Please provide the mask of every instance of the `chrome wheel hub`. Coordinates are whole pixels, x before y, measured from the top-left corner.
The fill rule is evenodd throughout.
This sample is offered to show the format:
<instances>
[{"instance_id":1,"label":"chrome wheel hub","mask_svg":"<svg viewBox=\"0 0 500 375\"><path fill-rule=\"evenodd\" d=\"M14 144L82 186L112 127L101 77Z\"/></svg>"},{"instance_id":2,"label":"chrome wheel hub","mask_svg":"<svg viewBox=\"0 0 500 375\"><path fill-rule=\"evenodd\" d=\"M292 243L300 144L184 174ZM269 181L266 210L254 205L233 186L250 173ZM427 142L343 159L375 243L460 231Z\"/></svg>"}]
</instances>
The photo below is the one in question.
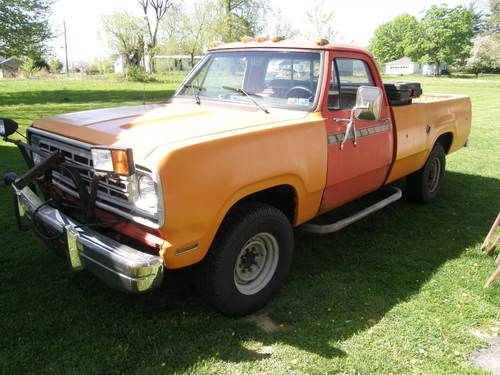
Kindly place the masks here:
<instances>
[{"instance_id":1,"label":"chrome wheel hub","mask_svg":"<svg viewBox=\"0 0 500 375\"><path fill-rule=\"evenodd\" d=\"M269 282L272 278L276 270L279 257L279 246L275 237L268 232L262 232L257 234L251 238L245 243L237 257L234 268L234 279L235 285L239 292L246 295L251 295L256 293L263 289Z\"/></svg>"}]
</instances>

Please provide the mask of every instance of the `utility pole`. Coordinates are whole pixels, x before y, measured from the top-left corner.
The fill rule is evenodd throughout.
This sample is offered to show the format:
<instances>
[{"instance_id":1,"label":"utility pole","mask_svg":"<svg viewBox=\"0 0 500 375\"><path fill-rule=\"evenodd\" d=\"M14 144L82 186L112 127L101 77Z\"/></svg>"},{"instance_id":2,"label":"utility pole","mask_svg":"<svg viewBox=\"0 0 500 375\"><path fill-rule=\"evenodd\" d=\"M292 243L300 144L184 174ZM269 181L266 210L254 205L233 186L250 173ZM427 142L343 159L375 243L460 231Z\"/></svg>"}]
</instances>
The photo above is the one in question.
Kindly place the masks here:
<instances>
[{"instance_id":1,"label":"utility pole","mask_svg":"<svg viewBox=\"0 0 500 375\"><path fill-rule=\"evenodd\" d=\"M66 25L65 21L63 21L64 33L64 42L65 54L66 70L66 74L69 75L68 55L67 44L66 26Z\"/></svg>"}]
</instances>

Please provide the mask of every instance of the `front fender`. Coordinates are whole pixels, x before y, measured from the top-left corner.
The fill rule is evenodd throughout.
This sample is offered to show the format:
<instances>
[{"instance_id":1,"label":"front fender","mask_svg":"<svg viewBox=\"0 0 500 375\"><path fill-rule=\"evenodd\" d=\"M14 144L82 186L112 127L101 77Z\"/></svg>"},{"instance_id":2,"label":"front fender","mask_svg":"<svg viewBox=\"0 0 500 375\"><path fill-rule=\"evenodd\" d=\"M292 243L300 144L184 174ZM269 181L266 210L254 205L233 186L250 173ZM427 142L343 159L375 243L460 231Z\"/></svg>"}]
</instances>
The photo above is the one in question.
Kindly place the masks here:
<instances>
[{"instance_id":1,"label":"front fender","mask_svg":"<svg viewBox=\"0 0 500 375\"><path fill-rule=\"evenodd\" d=\"M307 117L299 122L270 125L227 133L222 136L193 140L179 144L157 148L152 156L160 172L164 194L165 216L165 225L160 231L169 244L162 251L166 266L170 268L178 268L195 263L203 259L211 244L224 217L234 204L251 194L278 185L289 185L294 188L297 198L297 210L295 224L299 224L313 217L317 214L326 180L326 132L323 122Z\"/></svg>"}]
</instances>

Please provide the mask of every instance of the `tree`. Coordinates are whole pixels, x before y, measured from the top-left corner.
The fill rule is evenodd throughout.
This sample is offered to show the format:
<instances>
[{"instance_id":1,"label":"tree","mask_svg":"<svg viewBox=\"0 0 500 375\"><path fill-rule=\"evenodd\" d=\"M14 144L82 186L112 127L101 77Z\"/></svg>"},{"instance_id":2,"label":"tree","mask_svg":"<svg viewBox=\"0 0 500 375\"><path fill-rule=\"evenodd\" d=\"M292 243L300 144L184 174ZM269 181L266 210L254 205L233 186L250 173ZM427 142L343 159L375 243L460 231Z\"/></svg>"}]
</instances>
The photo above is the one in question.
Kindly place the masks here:
<instances>
[{"instance_id":1,"label":"tree","mask_svg":"<svg viewBox=\"0 0 500 375\"><path fill-rule=\"evenodd\" d=\"M103 28L106 34L108 43L111 49L124 57L126 66L139 66L143 60L145 44L144 38L145 32L144 23L140 17L136 17L124 12L120 12L102 17Z\"/></svg>"},{"instance_id":2,"label":"tree","mask_svg":"<svg viewBox=\"0 0 500 375\"><path fill-rule=\"evenodd\" d=\"M52 0L0 0L0 55L7 56L20 56L41 57L46 51L46 43L53 35L49 25L49 18L51 14L51 10Z\"/></svg>"},{"instance_id":3,"label":"tree","mask_svg":"<svg viewBox=\"0 0 500 375\"><path fill-rule=\"evenodd\" d=\"M471 14L473 27L472 25L473 35L475 36L483 33L487 30L488 26L488 18L489 20L488 14L478 1L479 0L473 0L469 5L468 9Z\"/></svg>"},{"instance_id":4,"label":"tree","mask_svg":"<svg viewBox=\"0 0 500 375\"><path fill-rule=\"evenodd\" d=\"M263 14L268 7L267 0L218 0L217 4L217 8L220 12L215 30L223 42L230 42L238 40L245 36L254 36L261 31L262 26L259 20L263 18Z\"/></svg>"},{"instance_id":5,"label":"tree","mask_svg":"<svg viewBox=\"0 0 500 375\"><path fill-rule=\"evenodd\" d=\"M471 39L473 35L473 18L470 10L460 6L453 8L449 8L445 6L439 6L433 5L426 13L420 23L420 37L415 50L420 61L424 63L436 63L438 76L440 69L440 63L445 62L452 64L464 65L465 61L470 55L472 44Z\"/></svg>"},{"instance_id":6,"label":"tree","mask_svg":"<svg viewBox=\"0 0 500 375\"><path fill-rule=\"evenodd\" d=\"M298 29L294 28L290 20L283 13L281 9L277 9L271 13L273 21L272 26L268 33L272 36L282 36L288 38L293 38L300 34Z\"/></svg>"},{"instance_id":7,"label":"tree","mask_svg":"<svg viewBox=\"0 0 500 375\"><path fill-rule=\"evenodd\" d=\"M500 1L496 0L490 0L489 3L490 13L487 22L486 30L491 33L498 36L500 33Z\"/></svg>"},{"instance_id":8,"label":"tree","mask_svg":"<svg viewBox=\"0 0 500 375\"><path fill-rule=\"evenodd\" d=\"M380 25L375 31L374 36L370 42L369 49L380 63L391 61L407 56L413 58L417 54L415 48L418 38L419 27L417 19L413 16L408 14L404 14L397 16L393 21Z\"/></svg>"},{"instance_id":9,"label":"tree","mask_svg":"<svg viewBox=\"0 0 500 375\"><path fill-rule=\"evenodd\" d=\"M313 5L310 9L305 11L305 15L307 23L311 26L311 31L308 36L311 38L322 38L333 41L339 33L333 28L333 23L335 16L334 12L329 10L325 3L325 0L316 0Z\"/></svg>"},{"instance_id":10,"label":"tree","mask_svg":"<svg viewBox=\"0 0 500 375\"><path fill-rule=\"evenodd\" d=\"M191 66L194 66L194 56L203 54L205 49L209 44L210 40L213 39L214 29L217 19L215 3L211 1L206 1L202 2L194 3L192 10L189 12L182 11L176 18L181 20L181 26L179 38L179 45L183 53L186 52L191 56Z\"/></svg>"},{"instance_id":11,"label":"tree","mask_svg":"<svg viewBox=\"0 0 500 375\"><path fill-rule=\"evenodd\" d=\"M138 1L142 8L144 15L144 19L146 23L148 39L146 45L146 52L149 58L148 67L149 71L153 74L155 69L154 60L158 44L158 32L160 24L167 12L172 6L172 0L138 0ZM154 17L150 17L152 13Z\"/></svg>"},{"instance_id":12,"label":"tree","mask_svg":"<svg viewBox=\"0 0 500 375\"><path fill-rule=\"evenodd\" d=\"M500 43L490 35L481 35L474 38L474 44L472 50L471 57L467 60L466 69L478 76L479 73L492 72L496 72L500 67Z\"/></svg>"}]
</instances>

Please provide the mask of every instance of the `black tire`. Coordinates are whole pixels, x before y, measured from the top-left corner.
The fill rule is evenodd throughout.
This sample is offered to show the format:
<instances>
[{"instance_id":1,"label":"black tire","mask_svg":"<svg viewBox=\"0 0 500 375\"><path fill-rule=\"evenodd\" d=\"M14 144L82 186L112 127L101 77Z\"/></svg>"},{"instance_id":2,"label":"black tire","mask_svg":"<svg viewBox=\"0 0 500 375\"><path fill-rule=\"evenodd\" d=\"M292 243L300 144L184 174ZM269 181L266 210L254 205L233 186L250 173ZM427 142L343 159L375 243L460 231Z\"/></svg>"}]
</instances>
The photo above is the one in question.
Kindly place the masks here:
<instances>
[{"instance_id":1,"label":"black tire","mask_svg":"<svg viewBox=\"0 0 500 375\"><path fill-rule=\"evenodd\" d=\"M408 176L406 180L406 194L409 199L419 203L428 204L435 200L441 188L445 170L446 162L446 155L443 146L437 142L433 148L423 168Z\"/></svg>"},{"instance_id":2,"label":"black tire","mask_svg":"<svg viewBox=\"0 0 500 375\"><path fill-rule=\"evenodd\" d=\"M280 288L286 279L292 262L294 244L292 227L286 216L279 210L272 206L256 202L249 202L241 205L232 210L224 221L208 254L196 270L196 281L197 289L205 300L216 309L228 316L239 316L252 313L263 307ZM248 269L257 269L262 268L255 279L244 286L242 281L238 276L241 272L244 277ZM243 267L247 260L247 253L252 254L249 268ZM256 259L264 259L263 264L271 264L271 266L257 266ZM249 293L252 283L262 288ZM257 244L257 253L264 252L267 256L255 255L255 249L252 244ZM275 244L278 244L277 255L271 258L270 254L276 254ZM268 244L273 250L264 250ZM258 280L264 280L259 285Z\"/></svg>"}]
</instances>

